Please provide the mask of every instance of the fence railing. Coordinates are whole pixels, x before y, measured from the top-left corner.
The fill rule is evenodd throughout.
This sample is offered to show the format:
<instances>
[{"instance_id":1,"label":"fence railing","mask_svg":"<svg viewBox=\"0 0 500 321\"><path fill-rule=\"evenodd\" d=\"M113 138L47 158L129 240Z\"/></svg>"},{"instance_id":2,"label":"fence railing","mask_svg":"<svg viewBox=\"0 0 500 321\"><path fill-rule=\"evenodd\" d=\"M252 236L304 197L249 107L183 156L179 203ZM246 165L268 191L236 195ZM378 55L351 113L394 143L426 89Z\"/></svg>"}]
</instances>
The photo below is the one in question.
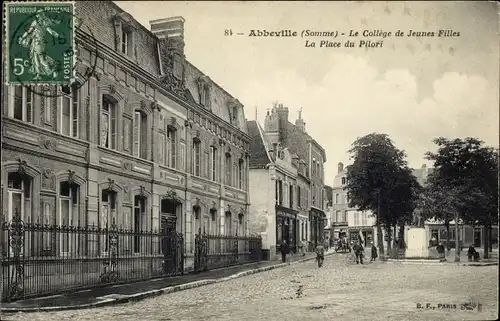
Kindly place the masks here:
<instances>
[{"instance_id":1,"label":"fence railing","mask_svg":"<svg viewBox=\"0 0 500 321\"><path fill-rule=\"evenodd\" d=\"M94 226L57 226L23 222L18 214L11 221L2 224L2 280L3 284L2 301L10 301L51 294L78 289L94 287L100 285L142 280L157 277L182 274L184 270L184 242L182 234L175 232L164 233L137 231L119 229L113 224L107 228L101 228Z\"/></svg>"},{"instance_id":2,"label":"fence railing","mask_svg":"<svg viewBox=\"0 0 500 321\"><path fill-rule=\"evenodd\" d=\"M262 260L262 238L258 236L219 235L213 235L204 233L200 229L195 237L195 246L194 271L198 272L211 269L231 266L254 262Z\"/></svg>"}]
</instances>

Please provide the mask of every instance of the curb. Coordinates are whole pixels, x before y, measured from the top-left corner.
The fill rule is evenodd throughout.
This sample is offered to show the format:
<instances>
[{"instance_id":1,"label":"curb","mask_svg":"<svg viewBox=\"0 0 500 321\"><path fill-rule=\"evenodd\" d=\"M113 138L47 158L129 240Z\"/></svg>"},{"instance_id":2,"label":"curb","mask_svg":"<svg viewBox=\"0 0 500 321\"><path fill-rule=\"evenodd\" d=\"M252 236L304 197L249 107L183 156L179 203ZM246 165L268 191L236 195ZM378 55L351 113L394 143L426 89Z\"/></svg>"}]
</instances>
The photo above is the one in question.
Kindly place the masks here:
<instances>
[{"instance_id":1,"label":"curb","mask_svg":"<svg viewBox=\"0 0 500 321\"><path fill-rule=\"evenodd\" d=\"M107 306L137 301L152 297L181 291L199 287L206 285L224 282L234 279L242 277L291 265L302 263L316 259L316 256L307 258L291 262L277 264L240 272L224 278L201 280L169 287L142 292L130 295L126 295L114 294L98 297L98 302L79 305L65 306L60 306L36 308L1 308L1 312L6 313L13 313L22 312L26 313L35 312L50 312L81 309L87 309ZM325 256L331 255L334 253L326 253Z\"/></svg>"}]
</instances>

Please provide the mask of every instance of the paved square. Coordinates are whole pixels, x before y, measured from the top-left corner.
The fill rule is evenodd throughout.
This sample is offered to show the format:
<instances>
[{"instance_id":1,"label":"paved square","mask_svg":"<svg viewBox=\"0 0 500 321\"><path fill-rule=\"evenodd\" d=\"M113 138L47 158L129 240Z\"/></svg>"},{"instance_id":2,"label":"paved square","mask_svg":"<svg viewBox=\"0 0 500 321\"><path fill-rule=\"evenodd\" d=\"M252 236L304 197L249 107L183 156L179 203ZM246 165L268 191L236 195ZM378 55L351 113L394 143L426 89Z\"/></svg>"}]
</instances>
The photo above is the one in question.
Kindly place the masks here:
<instances>
[{"instance_id":1,"label":"paved square","mask_svg":"<svg viewBox=\"0 0 500 321\"><path fill-rule=\"evenodd\" d=\"M96 309L50 313L19 314L8 316L10 320L176 320L327 320L495 320L497 313L498 266L476 267L450 265L410 265L377 263L366 265L345 266L344 255L337 254L326 258L324 266L319 270L314 261L294 265L220 283L157 297L134 303ZM462 311L461 304L469 302L482 304L481 311ZM425 308L429 304L429 309L416 307L420 303Z\"/></svg>"}]
</instances>

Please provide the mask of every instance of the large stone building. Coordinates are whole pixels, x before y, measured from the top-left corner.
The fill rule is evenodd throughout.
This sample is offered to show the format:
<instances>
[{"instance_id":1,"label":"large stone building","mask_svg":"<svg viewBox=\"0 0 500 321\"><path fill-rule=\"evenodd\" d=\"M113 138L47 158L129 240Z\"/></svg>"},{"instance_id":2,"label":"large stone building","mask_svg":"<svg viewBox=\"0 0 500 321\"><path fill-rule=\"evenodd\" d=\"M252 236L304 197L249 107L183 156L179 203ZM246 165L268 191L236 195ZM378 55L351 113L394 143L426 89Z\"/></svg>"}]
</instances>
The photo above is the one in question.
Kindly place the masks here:
<instances>
[{"instance_id":1,"label":"large stone building","mask_svg":"<svg viewBox=\"0 0 500 321\"><path fill-rule=\"evenodd\" d=\"M145 28L111 1L76 1L76 15L83 23L76 33L78 56L78 79L73 87L51 87L51 95L38 95L28 87L4 87L2 106L2 220L9 220L17 210L25 221L39 221L47 224L81 226L94 224L102 228L114 221L119 227L135 231L174 230L184 233L185 253L189 259L194 254L194 232L204 228L206 232L233 235L246 235L248 215L248 153L250 141L242 104L187 60L184 53L184 19L179 17L150 21L151 31ZM134 241L128 251L139 252L147 245ZM56 248L60 251L67 245L50 242L36 246Z\"/></svg>"},{"instance_id":2,"label":"large stone building","mask_svg":"<svg viewBox=\"0 0 500 321\"><path fill-rule=\"evenodd\" d=\"M252 198L250 209L252 232L265 233L267 240L264 245L265 249L269 249L271 258L276 252L276 248L284 238L289 241L294 250L300 240L309 241L312 249L323 236L326 217L324 210L324 184L323 165L326 160L325 152L322 147L306 133L304 120L299 116L294 126L288 120L288 109L281 104L276 104L266 116L263 129L256 121L248 122L249 131L253 139L252 143L250 163L250 191Z\"/></svg>"}]
</instances>

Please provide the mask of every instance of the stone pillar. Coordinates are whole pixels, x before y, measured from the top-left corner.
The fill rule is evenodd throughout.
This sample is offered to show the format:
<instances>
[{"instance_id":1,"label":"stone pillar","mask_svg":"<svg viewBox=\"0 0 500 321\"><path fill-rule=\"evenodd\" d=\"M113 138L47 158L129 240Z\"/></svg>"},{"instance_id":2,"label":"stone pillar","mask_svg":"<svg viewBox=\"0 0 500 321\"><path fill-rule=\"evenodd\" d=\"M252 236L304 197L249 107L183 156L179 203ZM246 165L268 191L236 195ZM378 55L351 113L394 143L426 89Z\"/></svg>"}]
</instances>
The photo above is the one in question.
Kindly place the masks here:
<instances>
[{"instance_id":1,"label":"stone pillar","mask_svg":"<svg viewBox=\"0 0 500 321\"><path fill-rule=\"evenodd\" d=\"M191 192L188 191L186 194L185 208L184 223L183 225L185 229L184 233L185 237L185 254L191 254L193 251L193 244L192 240L193 236L192 219L193 214L192 210L191 196Z\"/></svg>"},{"instance_id":2,"label":"stone pillar","mask_svg":"<svg viewBox=\"0 0 500 321\"><path fill-rule=\"evenodd\" d=\"M275 206L277 202L275 188L276 176L274 168L270 168L268 173L268 179L270 183L268 185L267 217L268 221L267 226L267 244L263 245L264 248L269 249L269 257L272 261L276 256L276 223L276 210Z\"/></svg>"},{"instance_id":3,"label":"stone pillar","mask_svg":"<svg viewBox=\"0 0 500 321\"><path fill-rule=\"evenodd\" d=\"M99 189L98 185L99 181L99 174L98 170L89 168L88 170L87 191L87 198L88 202L87 207L87 225L91 225L98 226L99 204ZM97 255L98 251L98 235L94 234L89 234L88 243L89 255ZM90 153L95 155L95 148L91 148Z\"/></svg>"},{"instance_id":4,"label":"stone pillar","mask_svg":"<svg viewBox=\"0 0 500 321\"><path fill-rule=\"evenodd\" d=\"M221 199L220 202L220 214L219 229L219 233L222 235L224 235L226 231L225 230L225 203L223 199Z\"/></svg>"},{"instance_id":5,"label":"stone pillar","mask_svg":"<svg viewBox=\"0 0 500 321\"><path fill-rule=\"evenodd\" d=\"M151 224L151 230L157 232L159 231L160 227L160 212L159 214L160 207L160 201L159 196L156 192L152 191L152 203Z\"/></svg>"}]
</instances>

